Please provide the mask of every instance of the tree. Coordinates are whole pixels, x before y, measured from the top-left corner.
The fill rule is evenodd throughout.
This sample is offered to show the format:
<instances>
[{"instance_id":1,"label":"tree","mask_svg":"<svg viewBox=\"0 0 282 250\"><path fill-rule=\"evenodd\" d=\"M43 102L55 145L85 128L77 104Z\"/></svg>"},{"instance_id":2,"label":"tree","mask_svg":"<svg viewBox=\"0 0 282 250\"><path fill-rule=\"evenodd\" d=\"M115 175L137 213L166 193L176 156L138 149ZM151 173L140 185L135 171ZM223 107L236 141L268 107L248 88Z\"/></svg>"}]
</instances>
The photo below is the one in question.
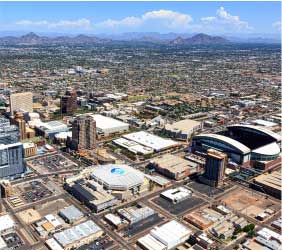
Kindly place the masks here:
<instances>
[{"instance_id":1,"label":"tree","mask_svg":"<svg viewBox=\"0 0 282 250\"><path fill-rule=\"evenodd\" d=\"M239 226L237 227L236 227L233 233L233 235L238 235L241 231L242 233L242 228Z\"/></svg>"},{"instance_id":2,"label":"tree","mask_svg":"<svg viewBox=\"0 0 282 250\"><path fill-rule=\"evenodd\" d=\"M255 226L254 224L248 224L250 225L246 225L243 229L243 231L247 233L254 230Z\"/></svg>"}]
</instances>

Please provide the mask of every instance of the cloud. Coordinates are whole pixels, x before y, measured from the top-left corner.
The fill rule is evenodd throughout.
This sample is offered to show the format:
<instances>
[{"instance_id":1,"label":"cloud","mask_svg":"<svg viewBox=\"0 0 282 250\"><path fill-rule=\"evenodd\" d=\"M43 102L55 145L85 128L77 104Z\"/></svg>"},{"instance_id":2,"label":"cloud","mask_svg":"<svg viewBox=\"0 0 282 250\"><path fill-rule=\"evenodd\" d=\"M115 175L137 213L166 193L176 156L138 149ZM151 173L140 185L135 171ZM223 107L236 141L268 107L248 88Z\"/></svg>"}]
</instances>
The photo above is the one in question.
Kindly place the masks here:
<instances>
[{"instance_id":1,"label":"cloud","mask_svg":"<svg viewBox=\"0 0 282 250\"><path fill-rule=\"evenodd\" d=\"M138 17L134 16L127 17L119 20L109 19L96 25L100 27L111 28L123 28L127 27L134 28L142 26L153 27L157 26L160 27L172 30L186 29L192 21L192 17L189 15L169 10L165 10L161 9L162 10L157 10L144 13L143 15Z\"/></svg>"},{"instance_id":2,"label":"cloud","mask_svg":"<svg viewBox=\"0 0 282 250\"><path fill-rule=\"evenodd\" d=\"M249 31L253 29L253 28L249 26L248 22L244 21L241 20L239 16L234 16L227 12L224 8L225 7L220 7L217 11L215 16L202 17L201 20L203 29L204 28L206 28L210 30L231 31Z\"/></svg>"},{"instance_id":3,"label":"cloud","mask_svg":"<svg viewBox=\"0 0 282 250\"><path fill-rule=\"evenodd\" d=\"M31 27L38 28L57 29L90 29L92 26L91 21L85 18L80 18L82 19L72 20L63 20L52 22L44 20L35 21L29 20L22 20L18 21L15 23L17 26L21 26L31 28Z\"/></svg>"},{"instance_id":4,"label":"cloud","mask_svg":"<svg viewBox=\"0 0 282 250\"><path fill-rule=\"evenodd\" d=\"M272 26L276 31L281 32L281 21L276 21L278 22L274 22L272 25Z\"/></svg>"}]
</instances>

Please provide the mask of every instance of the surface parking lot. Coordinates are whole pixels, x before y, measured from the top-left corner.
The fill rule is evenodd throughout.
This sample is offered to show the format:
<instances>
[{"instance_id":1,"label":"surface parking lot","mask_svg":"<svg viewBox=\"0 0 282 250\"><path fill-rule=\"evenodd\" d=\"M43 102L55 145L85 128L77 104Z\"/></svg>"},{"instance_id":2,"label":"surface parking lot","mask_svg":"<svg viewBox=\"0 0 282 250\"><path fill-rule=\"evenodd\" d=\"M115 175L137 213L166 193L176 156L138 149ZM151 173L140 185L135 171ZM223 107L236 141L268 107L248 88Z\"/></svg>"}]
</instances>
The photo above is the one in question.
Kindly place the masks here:
<instances>
[{"instance_id":1,"label":"surface parking lot","mask_svg":"<svg viewBox=\"0 0 282 250\"><path fill-rule=\"evenodd\" d=\"M98 239L87 245L80 247L79 250L104 250L110 248L114 243L110 237L108 236L103 236Z\"/></svg>"},{"instance_id":2,"label":"surface parking lot","mask_svg":"<svg viewBox=\"0 0 282 250\"><path fill-rule=\"evenodd\" d=\"M68 169L77 167L77 164L68 159L62 155L60 154L55 154L51 155L42 157L39 157L35 159L28 161L28 164L33 168L39 172L42 172L42 170L46 170L49 172L53 172L65 170L69 170Z\"/></svg>"},{"instance_id":3,"label":"surface parking lot","mask_svg":"<svg viewBox=\"0 0 282 250\"><path fill-rule=\"evenodd\" d=\"M29 203L33 202L38 201L51 196L52 194L52 192L47 189L41 182L37 181L31 181L28 186L24 186L24 191L21 196L25 201L25 202Z\"/></svg>"},{"instance_id":4,"label":"surface parking lot","mask_svg":"<svg viewBox=\"0 0 282 250\"><path fill-rule=\"evenodd\" d=\"M187 199L176 204L173 203L161 197L157 197L152 200L154 203L161 207L165 210L170 212L170 213L175 215L179 215L199 205L200 204L205 202L203 199L193 196Z\"/></svg>"},{"instance_id":5,"label":"surface parking lot","mask_svg":"<svg viewBox=\"0 0 282 250\"><path fill-rule=\"evenodd\" d=\"M16 232L11 232L13 233L4 234L6 235L1 235L1 236L7 245L9 250L17 249L22 246L23 246L24 243L23 242L19 236Z\"/></svg>"}]
</instances>

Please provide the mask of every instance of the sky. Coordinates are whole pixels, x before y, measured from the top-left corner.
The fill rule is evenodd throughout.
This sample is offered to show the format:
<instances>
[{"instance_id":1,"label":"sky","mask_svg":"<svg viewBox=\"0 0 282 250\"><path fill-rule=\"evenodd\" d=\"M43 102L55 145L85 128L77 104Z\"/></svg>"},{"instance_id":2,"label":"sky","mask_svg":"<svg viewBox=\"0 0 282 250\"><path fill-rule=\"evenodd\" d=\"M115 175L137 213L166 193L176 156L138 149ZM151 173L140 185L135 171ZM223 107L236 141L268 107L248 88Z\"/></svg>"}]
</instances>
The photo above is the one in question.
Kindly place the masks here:
<instances>
[{"instance_id":1,"label":"sky","mask_svg":"<svg viewBox=\"0 0 282 250\"><path fill-rule=\"evenodd\" d=\"M104 33L111 34L129 32L190 33L227 34L248 34L252 33L261 34L277 34L281 33L281 2L220 2L215 2L0 2L0 31L16 31L56 33L73 34L97 34Z\"/></svg>"}]
</instances>

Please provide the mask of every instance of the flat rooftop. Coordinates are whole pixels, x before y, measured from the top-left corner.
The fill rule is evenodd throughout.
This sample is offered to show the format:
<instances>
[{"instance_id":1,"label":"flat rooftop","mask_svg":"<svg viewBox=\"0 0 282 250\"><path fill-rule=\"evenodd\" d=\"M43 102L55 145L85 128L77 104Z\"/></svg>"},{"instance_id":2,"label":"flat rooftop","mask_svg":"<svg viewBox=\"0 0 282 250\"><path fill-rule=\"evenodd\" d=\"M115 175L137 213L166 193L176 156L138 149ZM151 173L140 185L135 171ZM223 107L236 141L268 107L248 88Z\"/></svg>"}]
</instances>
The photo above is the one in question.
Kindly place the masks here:
<instances>
[{"instance_id":1,"label":"flat rooftop","mask_svg":"<svg viewBox=\"0 0 282 250\"><path fill-rule=\"evenodd\" d=\"M270 174L264 174L259 176L254 179L256 183L271 187L271 188L275 189L279 191L281 191L282 185L281 187L282 179L281 174L281 170L279 171L277 171Z\"/></svg>"},{"instance_id":2,"label":"flat rooftop","mask_svg":"<svg viewBox=\"0 0 282 250\"><path fill-rule=\"evenodd\" d=\"M136 132L124 135L122 137L136 142L144 146L152 148L156 151L160 151L168 148L173 147L178 145L178 142L168 139L163 138L149 133L144 131L138 131L140 132Z\"/></svg>"},{"instance_id":3,"label":"flat rooftop","mask_svg":"<svg viewBox=\"0 0 282 250\"><path fill-rule=\"evenodd\" d=\"M157 165L161 168L163 168L169 170L170 172L177 173L182 172L190 166L188 166L189 162L188 161L178 156L170 154L166 154L159 157L153 158L150 162Z\"/></svg>"}]
</instances>

